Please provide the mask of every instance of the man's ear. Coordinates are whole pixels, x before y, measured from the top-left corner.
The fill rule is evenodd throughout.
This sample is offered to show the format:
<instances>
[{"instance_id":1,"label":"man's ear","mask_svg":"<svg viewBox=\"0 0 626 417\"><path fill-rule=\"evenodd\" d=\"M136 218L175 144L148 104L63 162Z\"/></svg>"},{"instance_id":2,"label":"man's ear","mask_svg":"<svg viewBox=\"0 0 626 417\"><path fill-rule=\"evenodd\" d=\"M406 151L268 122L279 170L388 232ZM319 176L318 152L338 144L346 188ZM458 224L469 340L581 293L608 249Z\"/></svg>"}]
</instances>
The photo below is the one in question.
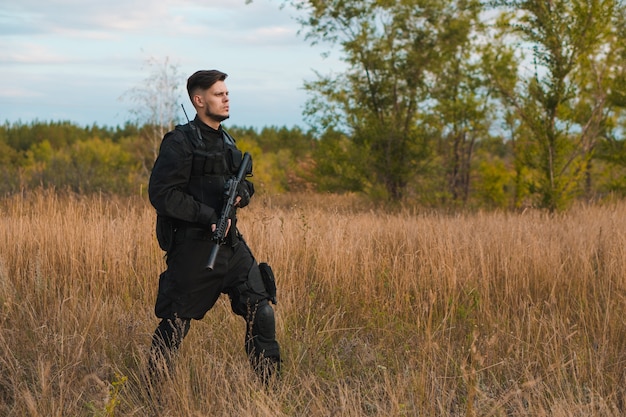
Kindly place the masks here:
<instances>
[{"instance_id":1,"label":"man's ear","mask_svg":"<svg viewBox=\"0 0 626 417\"><path fill-rule=\"evenodd\" d=\"M204 107L204 105L203 98L199 95L194 95L192 98L192 102L195 107Z\"/></svg>"}]
</instances>

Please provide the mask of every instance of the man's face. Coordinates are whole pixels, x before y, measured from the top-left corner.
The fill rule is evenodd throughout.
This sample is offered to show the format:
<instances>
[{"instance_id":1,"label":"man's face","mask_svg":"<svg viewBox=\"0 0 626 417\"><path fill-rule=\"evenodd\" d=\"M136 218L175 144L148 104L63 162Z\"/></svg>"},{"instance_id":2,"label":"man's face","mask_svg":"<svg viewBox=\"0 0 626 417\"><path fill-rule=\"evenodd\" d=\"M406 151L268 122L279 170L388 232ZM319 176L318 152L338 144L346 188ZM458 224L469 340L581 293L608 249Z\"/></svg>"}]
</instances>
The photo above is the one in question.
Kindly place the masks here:
<instances>
[{"instance_id":1,"label":"man's face","mask_svg":"<svg viewBox=\"0 0 626 417\"><path fill-rule=\"evenodd\" d=\"M220 122L229 118L229 93L224 81L218 81L208 89L199 94L201 96L204 107L204 115L215 122Z\"/></svg>"}]
</instances>

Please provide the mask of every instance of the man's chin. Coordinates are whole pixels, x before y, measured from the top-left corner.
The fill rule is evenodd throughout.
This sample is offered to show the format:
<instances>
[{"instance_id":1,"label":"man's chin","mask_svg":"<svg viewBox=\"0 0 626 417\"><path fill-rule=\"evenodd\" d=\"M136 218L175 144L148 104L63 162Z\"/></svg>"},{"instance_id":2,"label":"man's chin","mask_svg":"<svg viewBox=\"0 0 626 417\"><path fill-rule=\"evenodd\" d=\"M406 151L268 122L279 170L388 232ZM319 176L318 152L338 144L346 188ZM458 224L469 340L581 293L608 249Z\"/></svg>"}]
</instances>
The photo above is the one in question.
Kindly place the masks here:
<instances>
[{"instance_id":1,"label":"man's chin","mask_svg":"<svg viewBox=\"0 0 626 417\"><path fill-rule=\"evenodd\" d=\"M207 114L207 118L208 117L213 120L219 122L221 122L229 118L231 116L228 114L224 115L212 114Z\"/></svg>"}]
</instances>

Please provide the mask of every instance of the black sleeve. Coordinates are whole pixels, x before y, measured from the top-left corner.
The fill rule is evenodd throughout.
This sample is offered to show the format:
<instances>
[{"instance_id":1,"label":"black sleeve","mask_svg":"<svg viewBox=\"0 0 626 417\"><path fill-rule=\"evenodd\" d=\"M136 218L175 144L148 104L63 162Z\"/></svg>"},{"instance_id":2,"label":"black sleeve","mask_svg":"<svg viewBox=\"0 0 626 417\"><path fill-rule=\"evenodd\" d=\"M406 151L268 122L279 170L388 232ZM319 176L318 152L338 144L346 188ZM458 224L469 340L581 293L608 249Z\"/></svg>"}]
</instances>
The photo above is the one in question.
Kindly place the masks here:
<instances>
[{"instance_id":1,"label":"black sleeve","mask_svg":"<svg viewBox=\"0 0 626 417\"><path fill-rule=\"evenodd\" d=\"M188 222L209 225L216 215L214 210L207 205L199 202L191 195L187 191L190 178L193 158L193 148L182 132L175 130L166 134L161 144L160 150L150 177L148 191L150 201L159 214Z\"/></svg>"}]
</instances>

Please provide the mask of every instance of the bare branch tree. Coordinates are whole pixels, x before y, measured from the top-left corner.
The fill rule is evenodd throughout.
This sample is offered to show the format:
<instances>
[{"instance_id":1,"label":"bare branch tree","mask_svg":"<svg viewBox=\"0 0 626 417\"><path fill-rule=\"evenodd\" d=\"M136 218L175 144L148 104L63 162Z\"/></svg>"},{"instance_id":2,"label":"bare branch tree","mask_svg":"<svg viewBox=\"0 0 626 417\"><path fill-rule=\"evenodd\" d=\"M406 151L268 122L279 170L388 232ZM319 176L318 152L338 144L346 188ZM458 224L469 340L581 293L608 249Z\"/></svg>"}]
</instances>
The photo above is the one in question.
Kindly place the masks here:
<instances>
[{"instance_id":1,"label":"bare branch tree","mask_svg":"<svg viewBox=\"0 0 626 417\"><path fill-rule=\"evenodd\" d=\"M140 85L132 88L123 94L122 99L127 99L136 106L129 111L134 115L139 126L143 126L142 135L146 141L145 151L151 154L153 161L157 158L160 143L165 133L174 127L177 113L179 109L178 104L181 98L181 90L185 79L180 73L177 65L171 63L168 56L161 61L151 56L145 63L149 70L149 74Z\"/></svg>"}]
</instances>

